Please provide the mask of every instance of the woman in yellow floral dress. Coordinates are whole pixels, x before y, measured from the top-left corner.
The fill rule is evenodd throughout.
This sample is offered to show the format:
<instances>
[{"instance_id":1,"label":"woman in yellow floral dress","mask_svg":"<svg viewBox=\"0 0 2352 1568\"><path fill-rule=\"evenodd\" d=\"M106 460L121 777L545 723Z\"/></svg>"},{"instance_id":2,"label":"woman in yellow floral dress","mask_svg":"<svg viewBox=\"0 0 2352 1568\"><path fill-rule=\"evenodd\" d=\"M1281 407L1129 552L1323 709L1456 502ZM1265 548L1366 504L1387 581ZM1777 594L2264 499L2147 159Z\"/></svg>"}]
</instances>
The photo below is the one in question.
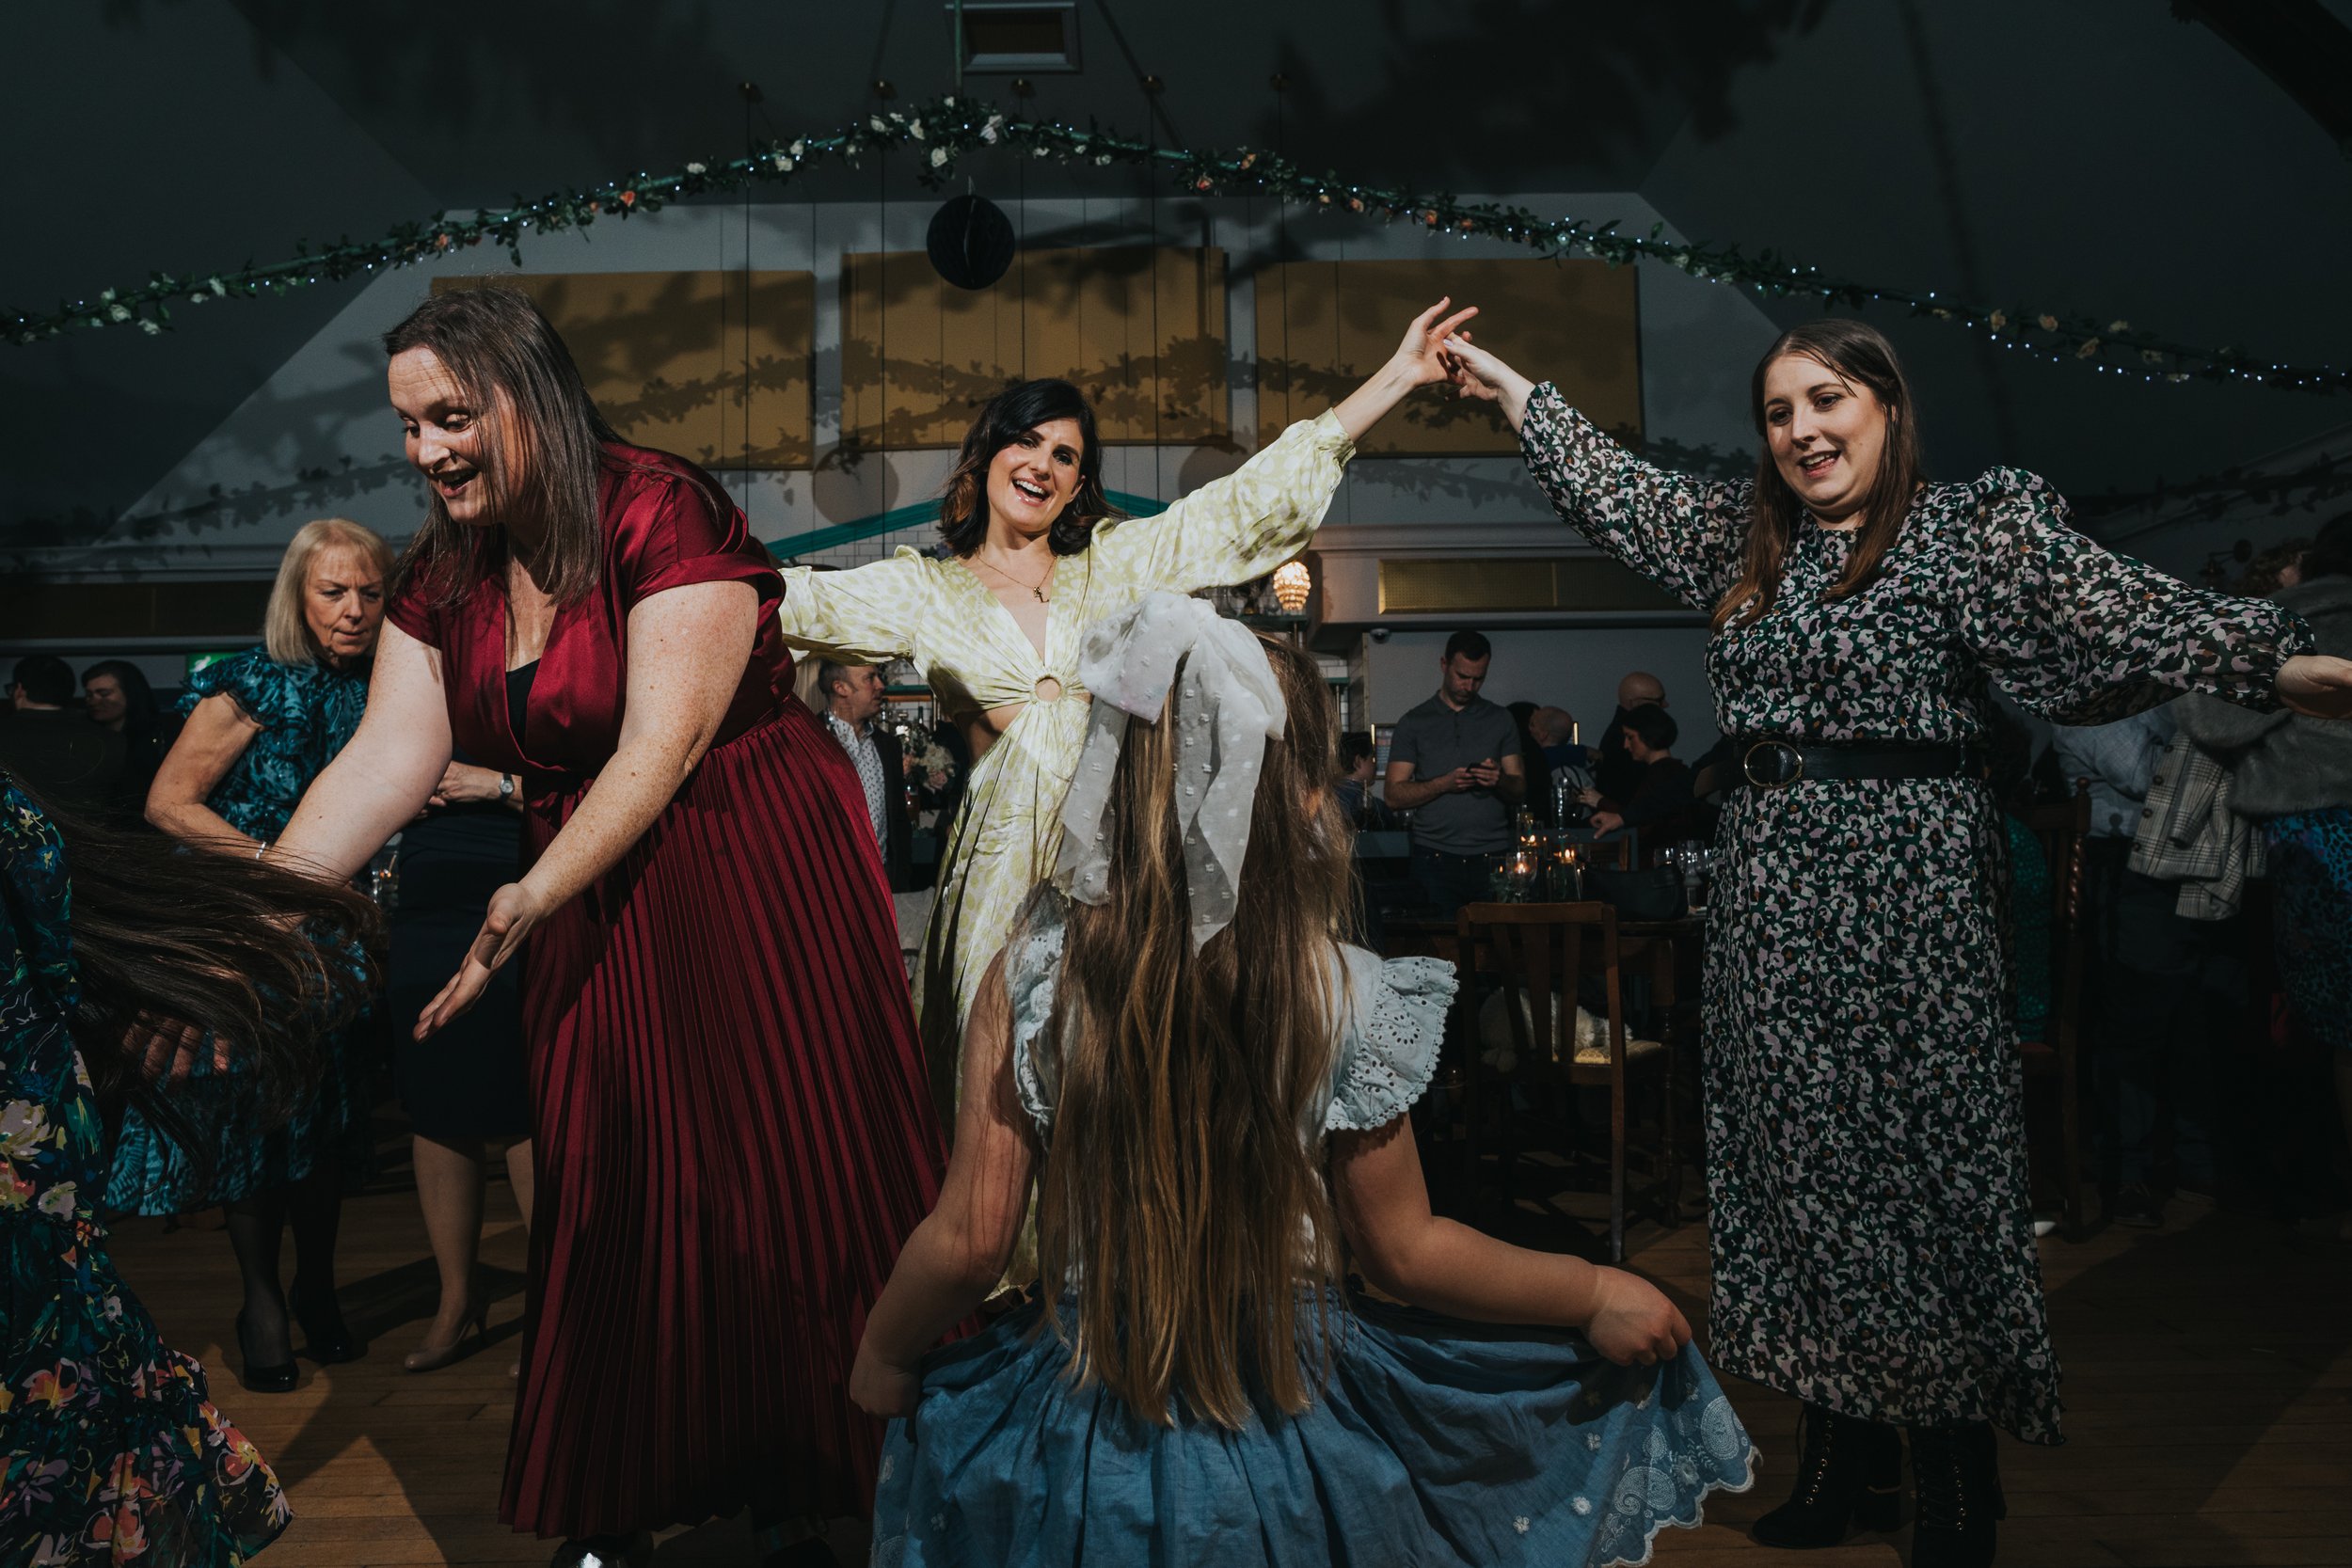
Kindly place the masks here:
<instances>
[{"instance_id":1,"label":"woman in yellow floral dress","mask_svg":"<svg viewBox=\"0 0 2352 1568\"><path fill-rule=\"evenodd\" d=\"M977 761L949 839L914 987L933 1092L945 1115L952 1116L958 1040L974 990L1058 843L1056 815L1078 762L1088 704L1074 673L1084 627L1155 591L1184 593L1249 581L1300 552L1322 518L1358 439L1416 388L1448 379L1434 346L1476 312L1439 302L1414 319L1391 358L1353 393L1314 420L1296 423L1238 470L1149 517L1114 518L1103 490L1093 413L1074 386L1053 380L1024 382L992 399L968 432L943 501L941 530L952 555L939 560L902 546L893 558L840 573L789 568L780 619L787 644L823 656L868 662L911 659L969 738Z\"/></svg>"}]
</instances>

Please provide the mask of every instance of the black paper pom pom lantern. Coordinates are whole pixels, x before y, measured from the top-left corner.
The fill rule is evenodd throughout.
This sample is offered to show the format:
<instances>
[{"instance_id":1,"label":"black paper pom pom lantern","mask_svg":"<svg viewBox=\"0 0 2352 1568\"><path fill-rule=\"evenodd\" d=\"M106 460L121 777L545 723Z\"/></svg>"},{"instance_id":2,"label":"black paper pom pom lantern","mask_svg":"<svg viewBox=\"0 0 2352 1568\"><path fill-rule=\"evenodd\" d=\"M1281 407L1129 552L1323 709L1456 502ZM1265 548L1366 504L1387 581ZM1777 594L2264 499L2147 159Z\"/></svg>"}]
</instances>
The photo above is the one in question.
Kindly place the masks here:
<instances>
[{"instance_id":1,"label":"black paper pom pom lantern","mask_svg":"<svg viewBox=\"0 0 2352 1568\"><path fill-rule=\"evenodd\" d=\"M963 290L985 290L1003 277L1010 265L1018 247L1013 226L1000 208L984 198L969 194L951 198L937 211L929 227L926 248L932 266L945 280Z\"/></svg>"}]
</instances>

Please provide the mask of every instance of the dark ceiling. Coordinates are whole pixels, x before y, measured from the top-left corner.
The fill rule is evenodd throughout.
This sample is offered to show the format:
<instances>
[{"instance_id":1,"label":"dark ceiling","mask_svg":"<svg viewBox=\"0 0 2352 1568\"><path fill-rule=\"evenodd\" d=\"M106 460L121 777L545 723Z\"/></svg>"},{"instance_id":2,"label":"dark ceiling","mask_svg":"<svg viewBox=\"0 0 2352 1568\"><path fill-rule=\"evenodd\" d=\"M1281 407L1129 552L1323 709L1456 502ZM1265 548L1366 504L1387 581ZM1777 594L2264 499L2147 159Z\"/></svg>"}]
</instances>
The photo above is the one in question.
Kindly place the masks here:
<instances>
[{"instance_id":1,"label":"dark ceiling","mask_svg":"<svg viewBox=\"0 0 2352 1568\"><path fill-rule=\"evenodd\" d=\"M1299 161L1416 185L1476 192L1638 191L1688 236L1775 246L1841 273L2075 308L2296 359L2352 358L2342 260L2352 248L2352 171L2328 131L2224 38L2155 4L2045 5L2038 0L1686 0L1547 3L1531 0L1078 0L1083 71L1035 76L1037 113L1134 131L1146 123L1140 72L1161 76L1160 135L1195 144L1281 144ZM949 25L941 0L819 5L804 0L510 0L444 8L288 0L103 0L12 16L21 64L0 124L26 173L0 259L0 303L39 305L146 273L285 255L298 239L376 232L402 219L737 150L745 134L739 80L762 85L759 135L833 126L869 107L877 78L913 101L949 87ZM24 443L0 501L0 521L128 505L349 299L347 287L281 301L215 307L159 340L116 330L0 351L0 411ZM2352 420L2352 403L2263 391L2122 387L2071 367L2026 366L1942 326L1889 322L1914 368L1943 468L2022 461L2088 489L2226 466ZM1101 185L1041 166L1027 173L1031 195ZM1007 100L1006 77L977 77L966 91ZM914 196L909 169L882 175Z\"/></svg>"}]
</instances>

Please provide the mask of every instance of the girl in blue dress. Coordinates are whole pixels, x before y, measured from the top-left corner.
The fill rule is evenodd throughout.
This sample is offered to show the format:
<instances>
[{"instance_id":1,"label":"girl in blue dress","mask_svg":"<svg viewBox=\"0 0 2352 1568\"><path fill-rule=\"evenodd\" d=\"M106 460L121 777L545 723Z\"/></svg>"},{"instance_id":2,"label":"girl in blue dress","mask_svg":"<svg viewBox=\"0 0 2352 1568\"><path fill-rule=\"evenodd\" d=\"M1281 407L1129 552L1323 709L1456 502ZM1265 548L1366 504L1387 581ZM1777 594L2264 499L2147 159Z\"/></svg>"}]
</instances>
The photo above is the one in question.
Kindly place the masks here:
<instances>
[{"instance_id":1,"label":"girl in blue dress","mask_svg":"<svg viewBox=\"0 0 2352 1568\"><path fill-rule=\"evenodd\" d=\"M1194 600L1157 594L1089 630L1079 673L1094 700L1085 751L1064 808L1061 862L985 980L968 1028L954 1154L939 1204L911 1238L866 1326L850 1392L867 1410L890 1417L873 1521L877 1564L1640 1563L1662 1524L1695 1525L1707 1492L1751 1484L1752 1444L1666 1297L1629 1273L1510 1246L1431 1214L1406 1113L1430 1081L1455 977L1439 960L1382 960L1336 940L1351 886L1348 837L1332 803L1334 719L1318 673L1303 652L1260 639ZM979 1304L1008 1260L1034 1186L1044 1291L974 1337L924 1354Z\"/></svg>"},{"instance_id":2,"label":"girl in blue dress","mask_svg":"<svg viewBox=\"0 0 2352 1568\"><path fill-rule=\"evenodd\" d=\"M310 1356L323 1363L355 1360L363 1351L345 1325L335 1296L334 1258L342 1192L367 1170L377 1026L366 1018L319 1043L321 1069L313 1090L275 1113L264 1108L253 1075L237 1069L215 1075L199 1062L181 1096L187 1131L168 1137L135 1108L125 1118L105 1196L111 1210L148 1215L173 1215L223 1206L246 1290L237 1329L243 1384L255 1392L287 1392L297 1383L288 1309L301 1323ZM195 673L180 703L187 723L160 768L147 802L150 820L196 850L252 861L280 834L305 790L355 734L366 702L368 673L382 621L389 549L373 531L344 519L320 519L300 529L284 556L266 615L266 643ZM280 1283L280 1241L291 1226L297 1258L291 1293Z\"/></svg>"}]
</instances>

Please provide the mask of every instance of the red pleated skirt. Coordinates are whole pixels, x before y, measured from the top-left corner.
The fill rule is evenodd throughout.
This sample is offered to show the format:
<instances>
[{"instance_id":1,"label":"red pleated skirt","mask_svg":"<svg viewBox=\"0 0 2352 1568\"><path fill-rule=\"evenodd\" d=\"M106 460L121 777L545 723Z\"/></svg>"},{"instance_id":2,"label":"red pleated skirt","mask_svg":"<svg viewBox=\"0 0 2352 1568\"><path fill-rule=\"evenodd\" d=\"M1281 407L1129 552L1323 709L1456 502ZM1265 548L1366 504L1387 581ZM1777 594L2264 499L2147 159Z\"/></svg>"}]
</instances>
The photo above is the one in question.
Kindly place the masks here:
<instances>
[{"instance_id":1,"label":"red pleated skirt","mask_svg":"<svg viewBox=\"0 0 2352 1568\"><path fill-rule=\"evenodd\" d=\"M538 1176L529 1288L529 1331L501 1506L507 1523L550 1537L654 1529L755 1507L811 1515L864 1514L870 1506L882 1428L845 1395L856 1344L901 1244L936 1197L946 1154L928 1093L889 899L854 774L841 750L798 705L712 751L649 832L609 874L532 935L523 994ZM586 783L533 802L529 853L536 856L586 791Z\"/></svg>"}]
</instances>

